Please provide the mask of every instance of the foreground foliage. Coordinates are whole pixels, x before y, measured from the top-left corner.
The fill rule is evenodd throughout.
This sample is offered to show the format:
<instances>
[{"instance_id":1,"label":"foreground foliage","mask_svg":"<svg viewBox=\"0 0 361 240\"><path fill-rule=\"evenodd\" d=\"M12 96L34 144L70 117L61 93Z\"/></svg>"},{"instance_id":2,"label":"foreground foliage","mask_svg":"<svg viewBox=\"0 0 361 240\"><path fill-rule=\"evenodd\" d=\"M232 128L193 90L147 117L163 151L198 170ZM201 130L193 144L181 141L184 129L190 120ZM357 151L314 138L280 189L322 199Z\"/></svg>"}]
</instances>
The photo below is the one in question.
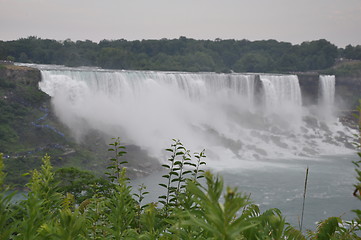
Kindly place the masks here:
<instances>
[{"instance_id":1,"label":"foreground foliage","mask_svg":"<svg viewBox=\"0 0 361 240\"><path fill-rule=\"evenodd\" d=\"M49 155L43 158L41 168L30 172L31 179L27 185L29 189L26 199L16 203L11 202L12 195L5 195L6 189L4 182L2 155L0 155L0 240L11 239L133 239L292 239L359 239L357 232L360 228L361 214L360 210L356 210L357 216L352 222L344 223L340 218L334 217L327 219L319 224L316 232L308 232L307 237L298 230L288 224L279 209L270 209L262 213L257 205L251 202L248 197L239 192L235 189L229 188L224 189L224 184L222 178L202 170L205 156L204 151L194 154L192 159L190 151L186 149L180 141L175 140L168 150L170 156L167 163L162 166L168 171L163 176L165 183L159 183L165 190L164 195L159 196L159 202L143 204L144 197L148 193L142 184L134 194L126 176L126 169L122 166L127 162L122 159L125 152L117 138L109 150L115 153L107 172L109 179L106 183L92 179L88 183L84 182L83 194L79 193L78 185L73 189L66 184L60 182L51 164ZM67 172L73 174L78 172L68 168ZM360 182L361 170L357 170ZM359 189L360 184L354 186Z\"/></svg>"}]
</instances>

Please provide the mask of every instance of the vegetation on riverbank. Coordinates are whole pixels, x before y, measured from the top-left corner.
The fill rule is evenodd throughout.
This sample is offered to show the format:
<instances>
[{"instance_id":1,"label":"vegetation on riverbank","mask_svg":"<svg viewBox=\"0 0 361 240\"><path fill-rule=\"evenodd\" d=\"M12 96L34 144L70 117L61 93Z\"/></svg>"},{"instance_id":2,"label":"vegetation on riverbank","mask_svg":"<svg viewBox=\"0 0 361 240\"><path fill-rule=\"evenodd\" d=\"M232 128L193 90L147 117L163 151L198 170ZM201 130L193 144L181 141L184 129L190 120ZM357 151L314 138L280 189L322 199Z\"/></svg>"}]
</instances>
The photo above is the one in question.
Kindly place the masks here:
<instances>
[{"instance_id":1,"label":"vegetation on riverbank","mask_svg":"<svg viewBox=\"0 0 361 240\"><path fill-rule=\"evenodd\" d=\"M0 150L4 155L4 161L6 166L4 170L7 174L7 181L17 188L23 188L28 179L24 174L32 169L38 168L41 164L40 158L47 153L52 155L53 163L56 167L69 165L75 166L86 165L85 169L99 169L99 165L104 163L96 162L102 157L94 153L85 147L75 143L75 141L68 136L67 130L57 119L51 111L50 97L38 88L38 83L41 79L39 70L31 68L23 67L8 64L6 65L0 65ZM71 163L69 164L69 159L71 159ZM100 169L104 169L103 165Z\"/></svg>"},{"instance_id":2,"label":"vegetation on riverbank","mask_svg":"<svg viewBox=\"0 0 361 240\"><path fill-rule=\"evenodd\" d=\"M338 76L347 77L356 77L360 78L361 74L361 61L347 61L337 64L331 68L322 72L322 73L327 74Z\"/></svg>"},{"instance_id":3,"label":"vegetation on riverbank","mask_svg":"<svg viewBox=\"0 0 361 240\"><path fill-rule=\"evenodd\" d=\"M29 191L26 199L16 203L10 201L13 195L3 195L5 190L2 157L0 153L0 226L1 232L0 239L126 239L301 239L317 239L321 240L336 239L359 239L357 234L361 227L361 210L356 210L357 217L353 221L343 222L339 217L331 217L321 222L318 226L316 232L308 231L306 236L300 231L286 223L281 211L277 209L269 209L263 212L245 195L232 188L224 188L222 177L213 175L209 172L203 172L202 167L205 155L204 151L193 155L176 139L168 150L169 154L168 164L162 165L168 172L163 176L164 182L159 185L164 188L164 195L159 196L158 202L144 204L143 200L147 192L142 185L135 191L129 186L124 165L124 148L117 139L109 148L115 154L110 162L107 182L94 182L83 185L83 194L77 195L78 189L67 183L68 188L64 188L64 182L58 180L51 164L49 155L43 158L41 169L30 171ZM361 171L357 168L359 182L355 187L360 187ZM82 202L77 203L81 196L87 196Z\"/></svg>"}]
</instances>

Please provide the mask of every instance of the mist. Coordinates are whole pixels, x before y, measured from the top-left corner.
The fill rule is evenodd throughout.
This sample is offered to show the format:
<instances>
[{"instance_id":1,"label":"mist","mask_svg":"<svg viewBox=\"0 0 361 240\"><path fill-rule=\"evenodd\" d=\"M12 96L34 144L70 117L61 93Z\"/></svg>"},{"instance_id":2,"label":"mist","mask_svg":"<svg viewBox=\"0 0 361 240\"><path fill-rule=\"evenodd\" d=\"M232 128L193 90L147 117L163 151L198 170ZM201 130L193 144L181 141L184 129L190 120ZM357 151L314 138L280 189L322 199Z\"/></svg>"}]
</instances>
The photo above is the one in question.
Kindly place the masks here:
<instances>
[{"instance_id":1,"label":"mist","mask_svg":"<svg viewBox=\"0 0 361 240\"><path fill-rule=\"evenodd\" d=\"M333 116L334 106L334 81L334 77L320 77L332 87L320 87L320 100L310 107L303 106L297 75L243 74L190 73L135 71L116 71L73 69L61 69L43 69L40 88L52 97L52 104L59 119L68 127L79 143L86 140L87 132L95 130L108 139L119 136L127 144L134 144L147 151L150 156L165 162L164 149L168 147L173 138L181 140L192 152L206 149L209 167L225 168L237 165L253 167L258 161L286 158L300 158L353 151L348 147L353 131L345 127Z\"/></svg>"}]
</instances>

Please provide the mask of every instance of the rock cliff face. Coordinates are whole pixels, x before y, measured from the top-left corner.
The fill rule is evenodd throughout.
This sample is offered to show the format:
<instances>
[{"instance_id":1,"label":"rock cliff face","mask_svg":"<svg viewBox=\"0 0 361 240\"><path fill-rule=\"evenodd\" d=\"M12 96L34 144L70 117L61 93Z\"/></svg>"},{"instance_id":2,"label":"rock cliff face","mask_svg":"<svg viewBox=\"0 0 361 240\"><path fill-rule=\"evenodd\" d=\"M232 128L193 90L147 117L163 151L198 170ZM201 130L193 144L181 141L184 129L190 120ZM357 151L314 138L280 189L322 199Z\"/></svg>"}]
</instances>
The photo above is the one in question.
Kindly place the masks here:
<instances>
[{"instance_id":1,"label":"rock cliff face","mask_svg":"<svg viewBox=\"0 0 361 240\"><path fill-rule=\"evenodd\" d=\"M25 180L21 175L39 166L41 157L48 153L54 153L53 163L57 165L61 164L61 156L69 147L64 138L50 128L44 126L53 126L54 129L60 127L60 125L50 112L50 97L38 89L38 84L41 79L41 74L39 70L26 67L22 67L11 65L0 65L0 152L4 153L6 171L8 171L7 178L12 184L22 184Z\"/></svg>"},{"instance_id":2,"label":"rock cliff face","mask_svg":"<svg viewBox=\"0 0 361 240\"><path fill-rule=\"evenodd\" d=\"M315 73L304 73L300 74L297 74L299 80L302 96L303 105L307 105L306 106L314 104L318 102L319 80L319 74Z\"/></svg>"},{"instance_id":3,"label":"rock cliff face","mask_svg":"<svg viewBox=\"0 0 361 240\"><path fill-rule=\"evenodd\" d=\"M354 109L358 102L358 99L361 99L361 76L336 76L335 96L336 102L340 103L341 107L347 110ZM318 99L319 91L319 73L299 73L298 76L302 94L303 104L306 105L311 105L317 103Z\"/></svg>"},{"instance_id":4,"label":"rock cliff face","mask_svg":"<svg viewBox=\"0 0 361 240\"><path fill-rule=\"evenodd\" d=\"M23 67L12 65L0 65L0 79L6 79L15 83L30 85L34 87L37 87L39 82L41 81L41 74L39 70L37 69L27 67Z\"/></svg>"},{"instance_id":5,"label":"rock cliff face","mask_svg":"<svg viewBox=\"0 0 361 240\"><path fill-rule=\"evenodd\" d=\"M104 172L108 163L109 155L107 151L108 147L106 142L102 139L98 137L96 133L90 137L91 141L84 143L76 143L68 130L64 125L60 123L55 115L52 111L50 97L39 89L38 84L41 80L41 72L37 69L26 67L11 65L0 65L0 152L4 154L7 177L9 183L20 186L28 180L21 176L21 175L39 166L41 162L41 158L46 154L50 155L52 159L52 164L58 167L63 166L74 166L100 173ZM129 176L135 176L144 175L149 171L158 167L156 160L144 161L149 163L146 167L141 160L137 160L147 158L146 154L135 146L127 146L127 160L133 163L129 169Z\"/></svg>"},{"instance_id":6,"label":"rock cliff face","mask_svg":"<svg viewBox=\"0 0 361 240\"><path fill-rule=\"evenodd\" d=\"M41 80L41 74L39 70L27 67L22 67L11 65L0 65L0 92L1 100L4 101L3 104L10 105L19 105L20 109L22 107L20 106L38 108L42 105L49 102L50 98L46 94L39 90L38 84Z\"/></svg>"},{"instance_id":7,"label":"rock cliff face","mask_svg":"<svg viewBox=\"0 0 361 240\"><path fill-rule=\"evenodd\" d=\"M361 99L361 73L360 76L336 76L335 96L336 102L340 103L341 107L346 110L354 109L358 102L358 99ZM302 104L306 106L318 104L319 92L319 79L321 74L316 72L312 72L310 73L297 73L301 90L302 98ZM262 85L258 75L256 77L256 82L255 86L256 96L260 96L259 92L263 91L262 90Z\"/></svg>"},{"instance_id":8,"label":"rock cliff face","mask_svg":"<svg viewBox=\"0 0 361 240\"><path fill-rule=\"evenodd\" d=\"M336 98L344 102L345 106L350 108L355 109L355 107L358 103L358 100L361 99L361 75L359 76L336 76Z\"/></svg>"}]
</instances>

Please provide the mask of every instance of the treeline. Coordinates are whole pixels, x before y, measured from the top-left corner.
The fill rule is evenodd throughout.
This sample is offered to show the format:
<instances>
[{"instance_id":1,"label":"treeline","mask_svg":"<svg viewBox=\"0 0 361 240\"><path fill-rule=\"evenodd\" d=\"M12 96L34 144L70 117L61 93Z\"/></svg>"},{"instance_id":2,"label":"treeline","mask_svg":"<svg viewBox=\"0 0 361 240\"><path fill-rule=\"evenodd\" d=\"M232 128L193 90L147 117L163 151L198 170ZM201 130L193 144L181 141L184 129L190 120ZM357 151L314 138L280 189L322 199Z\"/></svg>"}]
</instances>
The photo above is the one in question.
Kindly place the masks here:
<instances>
[{"instance_id":1,"label":"treeline","mask_svg":"<svg viewBox=\"0 0 361 240\"><path fill-rule=\"evenodd\" d=\"M337 58L357 59L361 61L361 45L354 46L348 45L345 49L337 47L325 39L294 45L290 43L273 40L252 41L246 40L196 40L184 37L177 39L143 40L128 41L123 39L117 40L103 40L98 43L88 40L75 42L70 40L60 41L29 37L11 41L0 41L0 59L27 63L56 64L70 66L96 66L111 69L150 70L184 71L241 72L279 72L300 71L321 70L331 67Z\"/></svg>"}]
</instances>

